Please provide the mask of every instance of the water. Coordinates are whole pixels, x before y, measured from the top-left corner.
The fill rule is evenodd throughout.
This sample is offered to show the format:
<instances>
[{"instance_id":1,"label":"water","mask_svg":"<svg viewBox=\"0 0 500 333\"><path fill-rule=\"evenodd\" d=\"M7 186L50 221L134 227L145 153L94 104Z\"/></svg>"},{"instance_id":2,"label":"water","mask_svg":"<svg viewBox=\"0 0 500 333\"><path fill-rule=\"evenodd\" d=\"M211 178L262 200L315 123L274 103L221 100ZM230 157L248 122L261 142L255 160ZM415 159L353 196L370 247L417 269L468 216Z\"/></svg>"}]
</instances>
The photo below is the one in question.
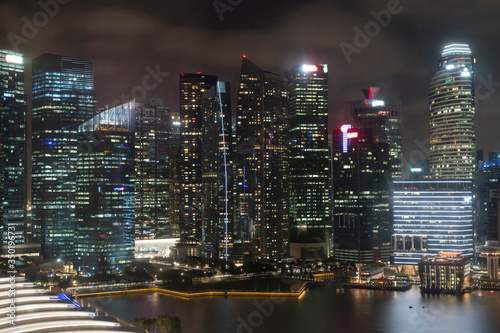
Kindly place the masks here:
<instances>
[{"instance_id":1,"label":"water","mask_svg":"<svg viewBox=\"0 0 500 333\"><path fill-rule=\"evenodd\" d=\"M458 297L451 295L422 295L416 286L405 292L382 291L353 289L339 289L332 285L327 287L308 290L305 296L299 299L276 300L272 301L268 298L226 298L220 297L193 299L188 300L157 294L138 294L127 296L85 299L104 310L131 322L136 317L154 317L165 313L181 317L183 333L305 333L328 333L383 332L405 333L416 332L491 332L500 333L500 293L483 292L483 297L478 296L477 292Z\"/></svg>"}]
</instances>

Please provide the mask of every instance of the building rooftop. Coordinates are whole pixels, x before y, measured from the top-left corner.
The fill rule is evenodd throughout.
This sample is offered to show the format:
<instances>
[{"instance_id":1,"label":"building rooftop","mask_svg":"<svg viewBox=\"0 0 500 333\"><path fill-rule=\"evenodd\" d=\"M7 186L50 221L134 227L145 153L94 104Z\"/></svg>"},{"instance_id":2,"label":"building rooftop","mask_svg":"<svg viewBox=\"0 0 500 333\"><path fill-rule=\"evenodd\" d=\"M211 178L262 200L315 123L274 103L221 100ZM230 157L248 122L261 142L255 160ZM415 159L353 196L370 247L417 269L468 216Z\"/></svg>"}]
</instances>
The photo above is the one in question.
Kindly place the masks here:
<instances>
[{"instance_id":1,"label":"building rooftop","mask_svg":"<svg viewBox=\"0 0 500 333\"><path fill-rule=\"evenodd\" d=\"M130 326L124 325L113 317L98 315L92 308L83 307L64 293L58 294L50 292L19 277L15 279L15 284L11 284L11 279L7 277L0 277L0 332L7 333L14 333L35 332L39 333L77 332L105 333L110 332L144 332L143 330Z\"/></svg>"}]
</instances>

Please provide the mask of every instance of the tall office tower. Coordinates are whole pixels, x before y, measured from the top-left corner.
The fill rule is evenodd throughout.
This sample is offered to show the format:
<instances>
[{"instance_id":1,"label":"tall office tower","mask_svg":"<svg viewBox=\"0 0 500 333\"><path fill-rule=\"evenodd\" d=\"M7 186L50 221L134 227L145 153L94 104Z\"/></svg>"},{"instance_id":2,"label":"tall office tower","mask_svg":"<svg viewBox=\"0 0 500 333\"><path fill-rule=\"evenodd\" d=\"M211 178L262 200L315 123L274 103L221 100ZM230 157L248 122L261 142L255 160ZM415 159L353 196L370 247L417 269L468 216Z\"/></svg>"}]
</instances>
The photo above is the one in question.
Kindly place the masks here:
<instances>
[{"instance_id":1,"label":"tall office tower","mask_svg":"<svg viewBox=\"0 0 500 333\"><path fill-rule=\"evenodd\" d=\"M142 102L132 103L135 110L135 178L136 202L135 214L136 218L135 229L135 239L156 239L170 236L170 209L169 200L170 170L170 151L171 137L169 108L163 105L163 100L150 98Z\"/></svg>"},{"instance_id":2,"label":"tall office tower","mask_svg":"<svg viewBox=\"0 0 500 333\"><path fill-rule=\"evenodd\" d=\"M392 214L390 206L391 157L389 144L378 141L374 138L373 130L369 128L361 129L354 129L349 125L343 125L341 130L334 130L332 138L333 207L334 260L357 263L372 264L381 261L387 263L390 259L390 249L392 226Z\"/></svg>"},{"instance_id":3,"label":"tall office tower","mask_svg":"<svg viewBox=\"0 0 500 333\"><path fill-rule=\"evenodd\" d=\"M392 174L392 179L400 179L402 175L402 102L399 100L389 100L375 99L381 88L371 87L362 91L365 96L364 100L350 102L349 107L347 123L351 124L354 128L372 128L375 139L381 142L390 144L390 150Z\"/></svg>"},{"instance_id":4,"label":"tall office tower","mask_svg":"<svg viewBox=\"0 0 500 333\"><path fill-rule=\"evenodd\" d=\"M204 256L210 258L217 258L227 261L232 260L233 236L233 154L232 149L231 106L230 86L228 82L219 82L202 95L203 116L202 135L201 139L202 145L202 205L203 212L202 219L203 232L202 245Z\"/></svg>"},{"instance_id":5,"label":"tall office tower","mask_svg":"<svg viewBox=\"0 0 500 333\"><path fill-rule=\"evenodd\" d=\"M135 171L134 146L136 127L136 111L145 112L132 101L101 112L78 127L80 145L78 151L77 173L76 208L75 259L79 271L86 273L115 273L122 270L131 264L134 257L135 187Z\"/></svg>"},{"instance_id":6,"label":"tall office tower","mask_svg":"<svg viewBox=\"0 0 500 333\"><path fill-rule=\"evenodd\" d=\"M197 256L201 256L201 243L203 238L202 217L202 170L201 165L202 145L201 141L203 122L202 95L217 83L217 76L198 73L194 74L184 73L180 73L180 98L181 142L180 146L181 150L180 171L181 176L180 231L179 257Z\"/></svg>"},{"instance_id":7,"label":"tall office tower","mask_svg":"<svg viewBox=\"0 0 500 333\"><path fill-rule=\"evenodd\" d=\"M7 234L14 234L16 243L24 243L25 178L25 130L26 98L24 94L24 60L23 53L5 50L0 50L0 116L2 137L0 137L0 182L4 183L0 191L0 205L1 209L0 224L3 228L0 237L5 245L8 240Z\"/></svg>"},{"instance_id":8,"label":"tall office tower","mask_svg":"<svg viewBox=\"0 0 500 333\"><path fill-rule=\"evenodd\" d=\"M4 163L4 144L3 142L4 134L3 117L0 117L0 224L1 228L0 237L0 244L3 244L3 238L4 240L3 232L4 227L3 218L3 197L4 175L3 177L4 169L3 167ZM3 98L0 98L0 111L3 112ZM3 93L0 91L1 95ZM8 228L7 231L8 234Z\"/></svg>"},{"instance_id":9,"label":"tall office tower","mask_svg":"<svg viewBox=\"0 0 500 333\"><path fill-rule=\"evenodd\" d=\"M94 87L93 62L47 53L33 59L32 70L32 210L32 223L31 230L33 242L40 243L42 247L42 253L46 259L70 259L73 254L75 219L76 168L78 137L78 126L92 117L96 106Z\"/></svg>"},{"instance_id":10,"label":"tall office tower","mask_svg":"<svg viewBox=\"0 0 500 333\"><path fill-rule=\"evenodd\" d=\"M394 182L393 203L393 211L394 221L392 242L394 253L393 264L402 265L416 265L424 257L428 255L436 255L442 252L457 252L464 256L471 257L473 253L473 220L472 181L466 180L402 180Z\"/></svg>"},{"instance_id":11,"label":"tall office tower","mask_svg":"<svg viewBox=\"0 0 500 333\"><path fill-rule=\"evenodd\" d=\"M169 121L170 125L169 150L169 176L170 182L169 186L170 224L170 237L179 238L180 234L180 215L181 211L180 207L181 199L181 185L180 162L181 153L180 148L181 141L180 134L181 123L178 115L172 115Z\"/></svg>"},{"instance_id":12,"label":"tall office tower","mask_svg":"<svg viewBox=\"0 0 500 333\"><path fill-rule=\"evenodd\" d=\"M134 257L134 236L133 231L135 219L135 167L134 152L135 114L136 104L132 101L101 112L78 127L80 146L78 150L77 173L76 202L75 265L79 271L85 274L102 273L117 273L131 264Z\"/></svg>"},{"instance_id":13,"label":"tall office tower","mask_svg":"<svg viewBox=\"0 0 500 333\"><path fill-rule=\"evenodd\" d=\"M245 56L243 56L238 97L235 144L237 152L236 163L236 209L235 246L240 248L241 255L247 254L262 260L276 260L288 255L289 225L288 142L288 120L286 114L286 79L280 75L261 70Z\"/></svg>"},{"instance_id":14,"label":"tall office tower","mask_svg":"<svg viewBox=\"0 0 500 333\"><path fill-rule=\"evenodd\" d=\"M438 63L438 68L429 85L429 111L430 163L431 175L436 178L447 179L473 179L475 175L476 143L475 126L474 81L474 70L475 58L472 57L470 48L467 44L459 43L451 43L445 45Z\"/></svg>"},{"instance_id":15,"label":"tall office tower","mask_svg":"<svg viewBox=\"0 0 500 333\"><path fill-rule=\"evenodd\" d=\"M489 165L489 162L485 162L484 157L484 150L476 150L476 173L475 177L476 183L475 212L475 220L474 227L475 243L484 243L487 239L487 206L486 197L488 196L486 188L487 184L487 173Z\"/></svg>"},{"instance_id":16,"label":"tall office tower","mask_svg":"<svg viewBox=\"0 0 500 333\"><path fill-rule=\"evenodd\" d=\"M328 124L328 65L305 64L296 66L287 72L288 86L288 112L290 119L290 155L289 159L290 177L290 219L291 241L290 250L292 256L300 257L329 255L331 234L329 188L329 158L327 128Z\"/></svg>"},{"instance_id":17,"label":"tall office tower","mask_svg":"<svg viewBox=\"0 0 500 333\"><path fill-rule=\"evenodd\" d=\"M483 162L481 170L481 177L478 177L478 196L481 207L480 212L482 219L479 220L484 223L482 223L477 226L478 234L478 238L483 237L482 241L489 240L498 240L498 203L500 196L500 152L489 152L489 162Z\"/></svg>"},{"instance_id":18,"label":"tall office tower","mask_svg":"<svg viewBox=\"0 0 500 333\"><path fill-rule=\"evenodd\" d=\"M237 106L235 142L236 158L236 171L237 179L235 192L237 197L235 206L236 214L234 230L235 244L235 249L257 257L256 245L255 224L259 225L261 209L257 205L263 203L259 199L261 191L258 173L261 158L260 143L262 127L261 119L263 106L262 95L263 91L262 84L263 71L244 56L242 60ZM235 258L239 261L243 258Z\"/></svg>"}]
</instances>

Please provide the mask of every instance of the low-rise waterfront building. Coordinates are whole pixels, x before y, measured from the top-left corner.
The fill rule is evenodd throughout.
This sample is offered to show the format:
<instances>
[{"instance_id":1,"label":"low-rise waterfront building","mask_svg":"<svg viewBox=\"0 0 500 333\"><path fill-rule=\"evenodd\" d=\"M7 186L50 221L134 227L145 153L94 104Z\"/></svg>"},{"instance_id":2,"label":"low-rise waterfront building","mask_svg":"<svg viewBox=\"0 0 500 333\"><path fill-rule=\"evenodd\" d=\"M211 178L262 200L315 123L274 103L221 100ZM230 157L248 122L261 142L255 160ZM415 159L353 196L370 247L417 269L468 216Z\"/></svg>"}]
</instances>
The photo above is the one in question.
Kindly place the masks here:
<instances>
[{"instance_id":1,"label":"low-rise waterfront building","mask_svg":"<svg viewBox=\"0 0 500 333\"><path fill-rule=\"evenodd\" d=\"M419 263L419 267L421 284L421 291L431 293L436 292L460 294L469 282L471 265L469 261L458 253L443 252L438 256L429 257L424 259Z\"/></svg>"}]
</instances>

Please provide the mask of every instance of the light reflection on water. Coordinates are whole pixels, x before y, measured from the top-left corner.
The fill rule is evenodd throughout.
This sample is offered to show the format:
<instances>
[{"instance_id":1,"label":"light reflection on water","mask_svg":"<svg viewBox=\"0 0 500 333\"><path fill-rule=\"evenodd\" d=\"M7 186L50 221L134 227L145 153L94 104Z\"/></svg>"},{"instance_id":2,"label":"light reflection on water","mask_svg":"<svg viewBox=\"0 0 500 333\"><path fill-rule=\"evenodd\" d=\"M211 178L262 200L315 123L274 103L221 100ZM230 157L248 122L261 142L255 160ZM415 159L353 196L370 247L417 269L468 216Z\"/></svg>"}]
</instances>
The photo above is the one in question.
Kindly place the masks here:
<instances>
[{"instance_id":1,"label":"light reflection on water","mask_svg":"<svg viewBox=\"0 0 500 333\"><path fill-rule=\"evenodd\" d=\"M273 304L266 299L216 297L186 300L158 294L138 294L126 296L86 299L106 311L130 321L137 317L153 317L166 313L181 318L184 333L198 332L209 333L283 333L323 333L380 332L387 333L440 332L500 332L500 293L483 292L483 297L479 297L477 293L464 295L460 297L452 295L421 295L417 287L405 292L377 291L360 289L339 289L333 286L308 290L306 296L299 300L289 299L280 304ZM259 304L263 310L259 310L255 302ZM242 320L247 324L245 329Z\"/></svg>"}]
</instances>

